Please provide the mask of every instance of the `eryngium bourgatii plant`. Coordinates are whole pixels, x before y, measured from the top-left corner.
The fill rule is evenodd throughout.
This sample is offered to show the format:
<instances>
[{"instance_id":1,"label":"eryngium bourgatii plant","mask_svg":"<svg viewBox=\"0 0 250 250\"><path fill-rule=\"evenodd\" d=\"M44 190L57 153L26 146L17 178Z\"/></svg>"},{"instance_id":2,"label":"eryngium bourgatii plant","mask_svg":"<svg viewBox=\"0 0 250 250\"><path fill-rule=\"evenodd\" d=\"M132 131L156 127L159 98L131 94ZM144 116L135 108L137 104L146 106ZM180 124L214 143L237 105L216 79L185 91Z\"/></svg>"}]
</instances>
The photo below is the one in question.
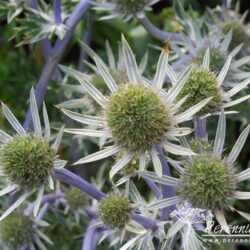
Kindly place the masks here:
<instances>
[{"instance_id":1,"label":"eryngium bourgatii plant","mask_svg":"<svg viewBox=\"0 0 250 250\"><path fill-rule=\"evenodd\" d=\"M17 208L22 203L35 192L37 192L37 197L34 208L34 215L36 216L39 209L40 203L44 192L45 184L49 184L50 189L54 189L53 179L51 175L54 169L59 169L64 167L67 161L59 160L57 154L60 144L63 132L63 127L60 131L54 143L50 145L51 134L49 121L45 105L43 105L43 115L45 128L44 131L42 129L34 93L32 88L30 95L30 106L32 114L32 118L34 127L34 131L30 132L26 132L6 105L2 103L2 108L4 115L16 132L17 134L11 136L0 129L0 162L1 176L3 176L7 179L9 183L7 187L0 191L0 196L10 193L21 191L23 194L1 215L0 220L1 221Z\"/></svg>"},{"instance_id":2,"label":"eryngium bourgatii plant","mask_svg":"<svg viewBox=\"0 0 250 250\"><path fill-rule=\"evenodd\" d=\"M129 20L135 16L140 17L144 17L146 11L147 11L151 10L151 6L156 3L160 1L158 0L113 0L109 1L105 0L92 0L91 2L96 10L107 11L111 13L110 15L104 16L100 18L103 20L117 18L125 19L126 21Z\"/></svg>"},{"instance_id":3,"label":"eryngium bourgatii plant","mask_svg":"<svg viewBox=\"0 0 250 250\"><path fill-rule=\"evenodd\" d=\"M229 233L225 217L224 216L224 210L229 208L233 211L238 211L233 208L230 202L234 199L245 200L250 199L250 192L237 191L237 185L242 182L250 178L250 167L240 173L236 167L236 160L249 134L250 126L247 126L242 132L228 156L223 156L225 136L226 134L226 120L224 112L223 110L220 116L214 144L212 150L198 150L201 152L194 156L190 157L183 162L183 168L179 168L180 174L180 178L179 179L167 176L163 176L160 178L154 173L145 171L139 172L140 176L147 178L161 184L175 186L178 188L178 195L173 197L160 200L148 207L149 210L159 209L186 201L194 206L194 207L212 211L215 215L216 218L225 231ZM208 149L211 147L203 147Z\"/></svg>"},{"instance_id":4,"label":"eryngium bourgatii plant","mask_svg":"<svg viewBox=\"0 0 250 250\"><path fill-rule=\"evenodd\" d=\"M250 95L243 96L235 100L230 99L240 92L240 91L248 86L250 82L250 78L247 79L237 84L229 90L224 87L224 81L227 73L229 69L232 58L230 57L228 58L220 72L217 77L210 69L210 49L208 48L203 58L202 66L194 66L192 71L184 86L180 92L177 96L177 100L187 97L186 101L185 101L181 107L182 110L185 110L189 108L203 100L210 95L213 99L198 112L198 116L203 118L213 115L220 114L221 109L229 108L249 99ZM172 68L173 67L167 66L167 73L171 81L176 81L177 75ZM225 113L234 113L234 111L228 111Z\"/></svg>"},{"instance_id":5,"label":"eryngium bourgatii plant","mask_svg":"<svg viewBox=\"0 0 250 250\"><path fill-rule=\"evenodd\" d=\"M49 238L41 231L39 227L44 227L48 226L48 223L40 219L33 219L29 216L25 215L20 212L14 212L7 218L1 223L0 232L0 241L5 248L14 250L19 249L27 250L25 249L38 249L45 250L46 248L43 241L49 244L53 244Z\"/></svg>"},{"instance_id":6,"label":"eryngium bourgatii plant","mask_svg":"<svg viewBox=\"0 0 250 250\"><path fill-rule=\"evenodd\" d=\"M87 156L79 160L74 164L81 164L96 161L116 154L121 156L111 170L110 175L111 178L131 161L135 156L139 157L139 167L141 170L146 168L146 156L150 155L152 159L155 171L160 177L162 174L162 168L155 145L156 144L160 145L167 153L171 153L179 155L192 155L193 153L189 150L172 143L178 137L189 134L192 130L189 128L178 127L180 123L192 119L193 115L206 105L212 98L207 98L199 103L180 113L179 108L185 102L186 96L177 102L176 99L191 71L191 67L187 69L177 78L172 82L172 86L167 93L162 88L165 75L165 70L168 64L168 50L164 48L159 59L155 77L152 82L144 78L140 75L136 61L131 49L123 37L122 42L127 74L129 82L121 87L114 81L106 66L97 58L94 59L100 72L111 93L105 96L83 77L81 73L70 68L65 67L61 67L66 73L78 80L88 93L101 107L103 111L101 116L92 116L79 114L71 111L64 110L64 113L73 119L84 124L92 125L94 129L65 129L66 132L78 135L104 138L107 143L115 143L96 153Z\"/></svg>"}]
</instances>

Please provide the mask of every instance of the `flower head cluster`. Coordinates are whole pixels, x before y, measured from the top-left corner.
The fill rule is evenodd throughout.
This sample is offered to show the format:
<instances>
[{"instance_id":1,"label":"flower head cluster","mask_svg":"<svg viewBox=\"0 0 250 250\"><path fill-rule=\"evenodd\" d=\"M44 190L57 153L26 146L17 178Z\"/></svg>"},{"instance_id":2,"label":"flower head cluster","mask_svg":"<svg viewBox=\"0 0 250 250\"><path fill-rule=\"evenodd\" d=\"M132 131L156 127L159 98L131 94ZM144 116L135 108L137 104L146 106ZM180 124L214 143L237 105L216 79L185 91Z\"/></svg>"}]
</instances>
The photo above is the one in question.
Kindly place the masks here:
<instances>
[{"instance_id":1,"label":"flower head cluster","mask_svg":"<svg viewBox=\"0 0 250 250\"><path fill-rule=\"evenodd\" d=\"M129 163L134 157L138 157L140 169L146 168L146 159L147 155L151 156L155 170L160 177L162 174L162 169L155 145L156 144L160 145L167 152L182 155L193 155L191 151L169 142L180 136L190 133L192 129L179 127L178 124L190 119L197 112L209 102L211 98L207 98L186 110L181 113L179 111L180 107L185 101L186 96L178 101L175 101L184 84L191 72L191 68L186 69L182 74L173 81L173 86L166 93L162 88L165 75L165 70L168 64L168 54L164 49L161 54L159 59L155 77L153 82L141 77L140 73L133 54L124 37L123 40L123 52L127 74L129 81L126 85L120 86L115 82L105 65L98 58L94 58L100 73L110 92L110 96L105 96L83 77L81 73L69 68L61 67L66 73L72 76L80 82L88 93L101 107L103 111L101 116L96 117L83 115L67 110L63 110L64 113L73 119L87 125L92 125L93 129L67 129L64 131L81 136L88 136L99 137L108 143L112 141L114 145L79 160L76 164L85 163L102 159L112 155L118 154L123 155L112 168L109 174L111 178Z\"/></svg>"},{"instance_id":2,"label":"flower head cluster","mask_svg":"<svg viewBox=\"0 0 250 250\"><path fill-rule=\"evenodd\" d=\"M34 128L34 132L27 133L14 116L5 104L2 104L3 113L14 129L18 133L12 137L0 129L0 144L1 142L0 153L1 172L3 176L5 176L9 183L7 187L0 191L1 196L21 189L24 193L13 205L2 214L0 220L3 220L7 216L29 196L35 191L38 191L36 203L34 210L34 214L37 214L44 191L46 182L48 183L50 188L53 189L54 187L52 176L53 170L63 168L66 162L62 160L59 160L56 154L58 150L62 136L63 130L61 129L54 144L50 145L50 139L51 135L49 121L45 105L43 107L43 113L45 128L44 135L42 130L35 97L33 89L32 88L30 96L30 104Z\"/></svg>"},{"instance_id":3,"label":"flower head cluster","mask_svg":"<svg viewBox=\"0 0 250 250\"><path fill-rule=\"evenodd\" d=\"M147 11L151 10L150 6L158 2L160 0L108 0L93 0L92 3L95 6L94 9L104 11L108 11L112 13L112 14L103 17L100 19L106 19L121 18L126 20L130 20L135 15L138 17L143 17L145 13L145 11Z\"/></svg>"}]
</instances>

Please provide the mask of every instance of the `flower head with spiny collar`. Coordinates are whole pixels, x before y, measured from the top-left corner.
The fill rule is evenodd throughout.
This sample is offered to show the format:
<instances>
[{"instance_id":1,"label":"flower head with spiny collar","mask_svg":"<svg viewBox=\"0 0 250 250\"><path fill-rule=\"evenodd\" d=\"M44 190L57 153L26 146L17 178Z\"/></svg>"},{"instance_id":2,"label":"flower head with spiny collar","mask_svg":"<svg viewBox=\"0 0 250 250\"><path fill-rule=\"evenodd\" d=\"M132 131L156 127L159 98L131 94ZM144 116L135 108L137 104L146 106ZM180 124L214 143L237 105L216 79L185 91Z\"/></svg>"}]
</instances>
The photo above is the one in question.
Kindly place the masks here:
<instances>
[{"instance_id":1,"label":"flower head with spiny collar","mask_svg":"<svg viewBox=\"0 0 250 250\"><path fill-rule=\"evenodd\" d=\"M29 216L24 214L19 211L13 213L1 223L0 232L0 241L2 245L8 249L14 249L12 250L21 249L36 249L35 246L39 249L46 249L44 242L51 245L54 243L42 232L41 227L48 226L48 223L40 219L33 219Z\"/></svg>"},{"instance_id":2,"label":"flower head with spiny collar","mask_svg":"<svg viewBox=\"0 0 250 250\"><path fill-rule=\"evenodd\" d=\"M119 86L114 80L106 66L97 57L95 60L98 69L108 87L110 92L108 95L104 95L97 89L79 72L70 68L65 67L61 67L66 73L78 80L85 89L102 108L102 115L98 116L83 115L67 110L63 110L64 113L73 119L87 125L92 125L93 129L65 129L66 132L82 136L89 136L98 137L104 139L106 143L114 143L100 151L79 160L76 164L91 162L96 161L117 154L123 155L112 168L110 172L111 178L129 163L136 156L139 160L139 168L143 170L146 166L146 156L149 155L152 159L155 170L160 177L162 174L162 168L155 145L160 145L166 152L175 154L184 155L194 154L190 151L170 142L178 137L190 133L192 129L179 127L182 122L188 120L212 99L208 97L189 109L179 113L180 106L184 103L186 98L181 99L177 103L176 98L185 83L191 72L191 67L185 70L173 83L172 87L166 93L162 88L165 76L165 71L168 64L168 51L164 48L159 59L155 77L152 82L146 79L141 76L134 56L131 49L124 37L122 43L128 81L125 85Z\"/></svg>"},{"instance_id":3,"label":"flower head with spiny collar","mask_svg":"<svg viewBox=\"0 0 250 250\"><path fill-rule=\"evenodd\" d=\"M235 165L236 160L243 146L247 139L249 133L250 127L249 125L244 129L239 137L229 155L223 156L223 150L226 132L226 120L224 111L221 112L213 148L205 146L201 144L197 155L190 157L183 162L183 168L179 168L180 175L179 179L172 177L164 176L160 178L153 173L144 171L138 174L144 178L148 178L156 182L167 185L176 186L178 190L178 194L174 197L164 199L158 201L151 205L150 210L158 209L181 203L185 201L195 207L207 210L211 210L222 227L228 232L227 224L224 215L224 210L229 208L233 211L237 211L237 210L232 207L232 199L246 200L250 198L250 192L237 191L237 185L246 180L250 179L250 173L249 168L241 172L239 172ZM245 213L238 210L239 214L243 214ZM205 140L204 145L209 144Z\"/></svg>"},{"instance_id":4,"label":"flower head with spiny collar","mask_svg":"<svg viewBox=\"0 0 250 250\"><path fill-rule=\"evenodd\" d=\"M201 65L195 65L191 73L184 86L178 95L176 100L179 100L186 97L186 100L181 107L182 110L185 110L196 104L210 95L213 99L199 111L197 115L204 118L212 114L219 114L222 109L229 108L249 99L250 95L244 96L235 100L231 99L242 90L248 86L250 82L250 78L247 79L230 88L229 86L224 86L224 82L231 63L232 57L229 57L220 71L218 75L210 70L211 60L210 53L210 49L208 48L205 53ZM177 75L170 65L167 69L168 77L173 81L177 79ZM227 113L234 113L234 111L227 111Z\"/></svg>"},{"instance_id":5,"label":"flower head with spiny collar","mask_svg":"<svg viewBox=\"0 0 250 250\"><path fill-rule=\"evenodd\" d=\"M48 116L45 105L43 107L43 115L45 127L44 132L42 129L37 106L33 88L30 95L30 106L34 128L34 132L26 132L6 105L2 103L2 107L4 115L16 132L16 134L12 136L0 130L0 164L1 174L6 177L9 183L7 187L0 191L0 196L17 191L21 191L23 193L20 198L3 213L0 218L0 221L6 217L16 208L28 198L32 193L37 192L36 204L34 207L34 216L37 214L44 191L45 185L47 182L52 190L54 187L52 176L53 170L65 167L66 162L62 160L59 160L57 154L62 136L63 132L63 129L61 129L54 143L50 145L51 134Z\"/></svg>"}]
</instances>

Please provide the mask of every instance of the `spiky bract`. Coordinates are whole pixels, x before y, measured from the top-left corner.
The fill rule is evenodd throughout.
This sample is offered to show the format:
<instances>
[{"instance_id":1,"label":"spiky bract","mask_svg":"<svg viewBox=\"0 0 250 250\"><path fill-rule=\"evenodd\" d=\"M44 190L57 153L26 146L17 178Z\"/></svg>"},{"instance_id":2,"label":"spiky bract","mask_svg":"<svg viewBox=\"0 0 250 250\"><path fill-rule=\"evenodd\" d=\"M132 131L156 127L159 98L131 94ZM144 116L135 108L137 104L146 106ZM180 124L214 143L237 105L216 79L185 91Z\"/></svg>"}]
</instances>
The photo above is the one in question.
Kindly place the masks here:
<instances>
[{"instance_id":1,"label":"spiky bract","mask_svg":"<svg viewBox=\"0 0 250 250\"><path fill-rule=\"evenodd\" d=\"M185 172L182 177L183 183L183 187L181 191L183 198L189 202L195 207L212 210L226 208L228 201L231 197L232 193L235 189L235 180L233 171L228 166L224 160L219 158L212 154L203 154L196 157L191 161L186 164L185 168Z\"/></svg>"},{"instance_id":2,"label":"spiky bract","mask_svg":"<svg viewBox=\"0 0 250 250\"><path fill-rule=\"evenodd\" d=\"M0 157L1 163L3 170L4 174L8 177L10 181L18 185L22 188L32 188L37 187L44 183L46 180L50 171L53 167L53 162L55 155L54 151L44 139L40 138L33 137L31 134L26 137L16 136L10 142L6 144L1 148Z\"/></svg>"},{"instance_id":3,"label":"spiky bract","mask_svg":"<svg viewBox=\"0 0 250 250\"><path fill-rule=\"evenodd\" d=\"M211 101L204 107L198 112L198 115L202 115L213 112L217 110L221 107L222 100L221 91L222 91L218 86L217 80L215 75L209 70L202 67L195 67L192 72L178 96L177 99L180 99L188 95L188 97L184 104L181 106L181 110L184 111L190 108L196 104L209 97L213 97Z\"/></svg>"},{"instance_id":4,"label":"spiky bract","mask_svg":"<svg viewBox=\"0 0 250 250\"><path fill-rule=\"evenodd\" d=\"M76 210L82 208L85 204L86 206L87 201L86 196L84 192L76 188L70 188L67 193L66 195L67 201L69 205L69 206L72 210Z\"/></svg>"},{"instance_id":5,"label":"spiky bract","mask_svg":"<svg viewBox=\"0 0 250 250\"><path fill-rule=\"evenodd\" d=\"M162 138L169 127L170 123L168 112L165 106L157 94L150 88L140 85L133 85L129 84L122 88L121 88L111 96L106 109L106 117L109 129L111 130L114 141L124 149L133 152L141 152L151 148L152 144L157 142Z\"/></svg>"},{"instance_id":6,"label":"spiky bract","mask_svg":"<svg viewBox=\"0 0 250 250\"><path fill-rule=\"evenodd\" d=\"M28 243L32 238L33 233L32 222L30 218L20 213L14 213L9 216L2 222L1 221L0 230L0 238L4 245L8 247L8 249L15 250L19 249L19 247L23 246Z\"/></svg>"},{"instance_id":7,"label":"spiky bract","mask_svg":"<svg viewBox=\"0 0 250 250\"><path fill-rule=\"evenodd\" d=\"M108 225L111 228L124 228L127 222L128 223L130 219L130 214L132 210L132 207L128 198L120 195L113 195L103 199L99 205L98 209L98 213L102 220L104 224Z\"/></svg>"},{"instance_id":8,"label":"spiky bract","mask_svg":"<svg viewBox=\"0 0 250 250\"><path fill-rule=\"evenodd\" d=\"M102 94L107 95L109 94L109 90L103 79L103 77L99 74L95 74L92 79L92 83ZM127 74L126 76L125 72L120 71L116 70L109 70L109 72L116 83L116 84L122 86L120 85L125 85L128 81Z\"/></svg>"}]
</instances>

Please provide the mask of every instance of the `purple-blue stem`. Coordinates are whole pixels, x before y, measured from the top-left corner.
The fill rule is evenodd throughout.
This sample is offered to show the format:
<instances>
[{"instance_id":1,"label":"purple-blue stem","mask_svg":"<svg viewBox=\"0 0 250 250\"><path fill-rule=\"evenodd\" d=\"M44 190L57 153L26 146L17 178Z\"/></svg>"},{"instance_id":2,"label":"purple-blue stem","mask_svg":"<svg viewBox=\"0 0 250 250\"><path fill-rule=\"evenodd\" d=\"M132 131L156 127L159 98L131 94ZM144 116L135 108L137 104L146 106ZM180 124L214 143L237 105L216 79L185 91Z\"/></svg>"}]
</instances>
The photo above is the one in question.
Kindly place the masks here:
<instances>
[{"instance_id":1,"label":"purple-blue stem","mask_svg":"<svg viewBox=\"0 0 250 250\"><path fill-rule=\"evenodd\" d=\"M105 194L96 188L88 182L82 178L72 172L69 171L65 169L61 169L59 170L55 170L53 174L55 178L61 181L78 188L93 198L99 201L106 196Z\"/></svg>"},{"instance_id":2,"label":"purple-blue stem","mask_svg":"<svg viewBox=\"0 0 250 250\"><path fill-rule=\"evenodd\" d=\"M40 210L36 218L37 221L42 220L46 213L49 207L49 203L47 203L43 205Z\"/></svg>"},{"instance_id":3,"label":"purple-blue stem","mask_svg":"<svg viewBox=\"0 0 250 250\"><path fill-rule=\"evenodd\" d=\"M161 193L157 185L152 181L146 178L144 178L144 180L148 185L154 194L157 198L160 198L161 194Z\"/></svg>"},{"instance_id":4,"label":"purple-blue stem","mask_svg":"<svg viewBox=\"0 0 250 250\"><path fill-rule=\"evenodd\" d=\"M171 175L168 163L162 149L159 145L155 145L156 149L158 153L158 156L161 162L162 167L162 171L163 175L170 176L172 176ZM167 198L175 196L174 189L172 186L162 185L162 199ZM161 220L167 220L169 217L171 212L175 210L177 206L173 205L162 209L161 218Z\"/></svg>"},{"instance_id":5,"label":"purple-blue stem","mask_svg":"<svg viewBox=\"0 0 250 250\"><path fill-rule=\"evenodd\" d=\"M53 174L54 177L59 180L73 186L78 188L93 198L99 201L106 196L106 195L91 184L82 178L71 172L65 169L61 169L59 170L55 170ZM155 220L145 217L134 212L131 213L131 218L135 220L139 223L146 228L149 228L156 227L157 223Z\"/></svg>"},{"instance_id":6,"label":"purple-blue stem","mask_svg":"<svg viewBox=\"0 0 250 250\"><path fill-rule=\"evenodd\" d=\"M60 25L62 23L61 10L61 0L54 0L53 3L54 14L55 22L56 25Z\"/></svg>"},{"instance_id":7,"label":"purple-blue stem","mask_svg":"<svg viewBox=\"0 0 250 250\"><path fill-rule=\"evenodd\" d=\"M176 33L171 33L163 31L159 29L151 23L151 21L145 16L142 18L137 17L138 20L145 29L148 32L154 37L160 40L168 40L168 39L172 41L180 41L181 39L181 38L180 34Z\"/></svg>"},{"instance_id":8,"label":"purple-blue stem","mask_svg":"<svg viewBox=\"0 0 250 250\"><path fill-rule=\"evenodd\" d=\"M63 40L57 39L56 43L51 52L50 56L45 65L43 69L35 90L35 94L37 102L38 109L40 109L44 99L46 92L48 86L53 76L59 62L73 34L74 30L76 26L83 16L85 12L89 9L90 5L88 0L81 0L77 5L72 13L68 19L66 23L68 30ZM31 110L29 109L26 115L26 118L24 123L24 127L27 131L32 123Z\"/></svg>"},{"instance_id":9,"label":"purple-blue stem","mask_svg":"<svg viewBox=\"0 0 250 250\"><path fill-rule=\"evenodd\" d=\"M156 228L157 226L157 221L153 219L147 218L141 215L134 212L131 213L131 218L136 221L140 224L145 228L149 229L150 228L152 230Z\"/></svg>"},{"instance_id":10,"label":"purple-blue stem","mask_svg":"<svg viewBox=\"0 0 250 250\"><path fill-rule=\"evenodd\" d=\"M61 192L57 192L59 193L48 194L43 196L40 206L42 206L48 203L54 202L57 199L64 198L65 196L65 194ZM25 209L24 214L26 215L30 215L33 211L35 204L35 202L32 203Z\"/></svg>"},{"instance_id":11,"label":"purple-blue stem","mask_svg":"<svg viewBox=\"0 0 250 250\"><path fill-rule=\"evenodd\" d=\"M222 2L222 6L226 9L228 9L228 0L223 0Z\"/></svg>"},{"instance_id":12,"label":"purple-blue stem","mask_svg":"<svg viewBox=\"0 0 250 250\"><path fill-rule=\"evenodd\" d=\"M193 122L194 122L195 136L196 139L200 139L204 140L206 137L206 119L201 119L198 117L194 117Z\"/></svg>"},{"instance_id":13,"label":"purple-blue stem","mask_svg":"<svg viewBox=\"0 0 250 250\"><path fill-rule=\"evenodd\" d=\"M42 50L45 62L48 60L52 50L52 47L48 39L44 39L40 41L40 45ZM33 8L34 9L38 9L39 5L37 0L29 0L28 3L29 7ZM61 74L58 68L56 68L54 76L57 81L61 81Z\"/></svg>"},{"instance_id":14,"label":"purple-blue stem","mask_svg":"<svg viewBox=\"0 0 250 250\"><path fill-rule=\"evenodd\" d=\"M98 222L98 220L95 220L95 219L91 221L90 222L87 228L83 239L82 250L95 250L97 246L100 236L100 234L98 232L98 228L94 227L94 224Z\"/></svg>"},{"instance_id":15,"label":"purple-blue stem","mask_svg":"<svg viewBox=\"0 0 250 250\"><path fill-rule=\"evenodd\" d=\"M93 18L93 13L88 13L87 24L87 26L82 38L83 42L89 46L90 46L91 41L92 37L93 23L94 16ZM81 73L82 72L85 70L86 66L87 65L83 62L88 59L88 56L84 49L83 49L81 45L80 57L79 55L78 69Z\"/></svg>"}]
</instances>

